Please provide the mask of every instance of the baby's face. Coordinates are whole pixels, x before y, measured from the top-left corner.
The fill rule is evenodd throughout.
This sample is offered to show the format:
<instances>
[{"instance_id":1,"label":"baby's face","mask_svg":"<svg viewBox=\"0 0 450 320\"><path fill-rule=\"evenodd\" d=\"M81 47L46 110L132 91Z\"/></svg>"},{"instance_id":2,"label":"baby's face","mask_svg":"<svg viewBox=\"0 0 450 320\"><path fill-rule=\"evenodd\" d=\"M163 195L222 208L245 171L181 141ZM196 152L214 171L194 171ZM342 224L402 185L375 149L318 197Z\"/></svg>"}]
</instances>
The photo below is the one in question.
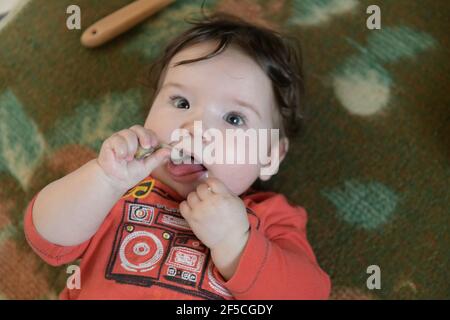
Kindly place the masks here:
<instances>
[{"instance_id":1,"label":"baby's face","mask_svg":"<svg viewBox=\"0 0 450 320\"><path fill-rule=\"evenodd\" d=\"M160 89L155 99L145 123L145 127L154 131L162 142L170 143L173 130L185 129L194 136L194 121L201 121L203 131L213 128L222 132L224 138L226 129L269 129L274 128L275 101L271 82L259 65L237 48L230 46L223 52L213 58L176 66L172 65L177 62L201 57L213 51L218 44L214 42L207 42L191 46L181 51L172 58L168 67ZM260 174L261 162L251 164L247 157L246 164L204 164L204 170L197 172L198 167L186 168L177 167L172 163L162 165L153 171L152 175L178 192L181 196L185 197L201 183L206 175L215 177L221 180L234 194L239 195L248 189ZM224 142L223 153L230 152Z\"/></svg>"}]
</instances>

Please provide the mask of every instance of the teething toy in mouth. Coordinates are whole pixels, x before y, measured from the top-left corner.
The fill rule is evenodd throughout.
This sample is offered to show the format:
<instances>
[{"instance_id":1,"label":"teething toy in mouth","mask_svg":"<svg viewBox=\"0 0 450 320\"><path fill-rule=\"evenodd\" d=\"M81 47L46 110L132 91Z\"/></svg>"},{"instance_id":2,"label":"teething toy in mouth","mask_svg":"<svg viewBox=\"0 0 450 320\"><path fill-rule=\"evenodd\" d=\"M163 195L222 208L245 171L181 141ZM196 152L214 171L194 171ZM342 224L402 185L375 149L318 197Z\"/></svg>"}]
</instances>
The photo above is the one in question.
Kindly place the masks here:
<instances>
[{"instance_id":1,"label":"teething toy in mouth","mask_svg":"<svg viewBox=\"0 0 450 320\"><path fill-rule=\"evenodd\" d=\"M158 150L165 147L168 148L172 149L172 146L169 144L161 143L156 146L148 148L143 148L143 147L139 145L134 157L137 160L141 160L151 155Z\"/></svg>"},{"instance_id":2,"label":"teething toy in mouth","mask_svg":"<svg viewBox=\"0 0 450 320\"><path fill-rule=\"evenodd\" d=\"M182 149L177 149L172 145L178 142L173 142L169 144L161 143L154 147L146 148L139 146L137 151L134 156L136 160L142 160L151 155L158 150L162 148L168 148L173 151L174 147L177 152L172 152L171 155L170 161L168 161L165 167L167 171L174 180L180 182L191 182L201 177L207 177L207 169L204 165L200 163L196 163L194 156L186 152Z\"/></svg>"},{"instance_id":3,"label":"teething toy in mouth","mask_svg":"<svg viewBox=\"0 0 450 320\"><path fill-rule=\"evenodd\" d=\"M169 144L163 143L161 143L156 146L148 148L143 148L142 146L138 146L137 152L135 153L134 158L137 160L141 160L147 157L152 155L153 153L162 148L164 148L173 149L173 145L171 145L177 142L173 142ZM181 149L177 152L175 157L171 157L171 160L175 162L180 162L184 159L186 155L184 153Z\"/></svg>"}]
</instances>

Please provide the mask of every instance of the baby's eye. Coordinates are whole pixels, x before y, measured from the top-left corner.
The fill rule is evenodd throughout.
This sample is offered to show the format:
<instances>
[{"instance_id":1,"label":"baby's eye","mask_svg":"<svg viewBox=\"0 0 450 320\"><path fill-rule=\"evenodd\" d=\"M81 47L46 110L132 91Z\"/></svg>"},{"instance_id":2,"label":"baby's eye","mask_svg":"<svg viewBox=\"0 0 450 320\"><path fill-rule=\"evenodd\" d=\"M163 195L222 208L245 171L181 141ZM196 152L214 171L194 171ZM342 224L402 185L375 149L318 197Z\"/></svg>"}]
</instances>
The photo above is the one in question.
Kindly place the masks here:
<instances>
[{"instance_id":1,"label":"baby's eye","mask_svg":"<svg viewBox=\"0 0 450 320\"><path fill-rule=\"evenodd\" d=\"M244 116L237 113L228 113L228 114L224 116L224 120L234 126L241 126L245 125L246 121Z\"/></svg>"},{"instance_id":2,"label":"baby's eye","mask_svg":"<svg viewBox=\"0 0 450 320\"><path fill-rule=\"evenodd\" d=\"M176 108L185 109L189 109L190 107L189 103L185 98L178 96L172 96L174 97L170 97L171 102Z\"/></svg>"}]
</instances>

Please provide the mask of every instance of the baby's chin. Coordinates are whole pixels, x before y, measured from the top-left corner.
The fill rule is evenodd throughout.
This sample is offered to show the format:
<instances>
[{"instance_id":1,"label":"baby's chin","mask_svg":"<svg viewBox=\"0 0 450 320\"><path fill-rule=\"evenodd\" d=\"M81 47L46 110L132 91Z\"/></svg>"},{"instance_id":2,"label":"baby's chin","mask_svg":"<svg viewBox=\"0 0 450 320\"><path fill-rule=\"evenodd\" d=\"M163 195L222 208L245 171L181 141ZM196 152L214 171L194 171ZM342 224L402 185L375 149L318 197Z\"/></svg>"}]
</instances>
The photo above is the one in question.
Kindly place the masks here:
<instances>
[{"instance_id":1,"label":"baby's chin","mask_svg":"<svg viewBox=\"0 0 450 320\"><path fill-rule=\"evenodd\" d=\"M228 168L221 166L213 168L209 167L205 172L201 173L193 179L192 178L185 181L177 179L170 174L166 166L162 165L157 168L152 172L152 176L160 181L175 191L184 199L192 192L196 190L199 185L205 182L208 177L214 177L222 181L232 194L239 196L246 191L256 180L258 176L248 175L248 169L246 173L242 172L234 172Z\"/></svg>"},{"instance_id":2,"label":"baby's chin","mask_svg":"<svg viewBox=\"0 0 450 320\"><path fill-rule=\"evenodd\" d=\"M189 194L190 193L196 190L197 187L204 181L206 177L200 177L194 181L182 182L174 180L163 166L161 166L152 171L152 176L178 193L178 195L184 199L186 199Z\"/></svg>"}]
</instances>

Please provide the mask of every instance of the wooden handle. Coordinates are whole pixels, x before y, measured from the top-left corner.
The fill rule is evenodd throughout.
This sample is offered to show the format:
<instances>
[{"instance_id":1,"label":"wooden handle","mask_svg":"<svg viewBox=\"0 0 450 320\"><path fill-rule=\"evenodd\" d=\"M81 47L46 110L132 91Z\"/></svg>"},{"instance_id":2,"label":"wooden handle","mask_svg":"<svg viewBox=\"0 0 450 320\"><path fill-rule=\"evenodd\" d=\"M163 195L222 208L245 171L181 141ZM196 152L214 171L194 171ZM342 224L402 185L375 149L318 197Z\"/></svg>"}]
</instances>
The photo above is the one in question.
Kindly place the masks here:
<instances>
[{"instance_id":1,"label":"wooden handle","mask_svg":"<svg viewBox=\"0 0 450 320\"><path fill-rule=\"evenodd\" d=\"M104 18L98 21L85 30L81 38L81 43L86 47L92 48L99 46L116 37L165 7L174 2L174 0L138 0L118 10Z\"/></svg>"}]
</instances>

